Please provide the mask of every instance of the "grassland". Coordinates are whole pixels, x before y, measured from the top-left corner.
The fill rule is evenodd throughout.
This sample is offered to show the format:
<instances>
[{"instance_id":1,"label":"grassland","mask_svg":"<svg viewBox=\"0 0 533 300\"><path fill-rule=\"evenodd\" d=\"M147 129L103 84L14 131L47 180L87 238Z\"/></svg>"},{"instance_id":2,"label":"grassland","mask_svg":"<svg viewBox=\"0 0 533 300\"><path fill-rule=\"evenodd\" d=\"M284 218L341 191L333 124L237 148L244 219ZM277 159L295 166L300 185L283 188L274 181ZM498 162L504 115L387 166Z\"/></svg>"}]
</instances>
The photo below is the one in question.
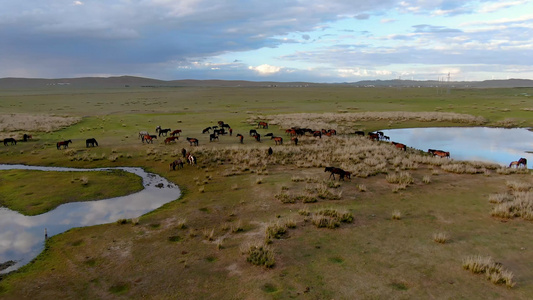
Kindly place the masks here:
<instances>
[{"instance_id":1,"label":"grassland","mask_svg":"<svg viewBox=\"0 0 533 300\"><path fill-rule=\"evenodd\" d=\"M110 224L74 229L49 239L44 252L31 263L0 279L0 299L42 298L259 299L389 299L437 298L472 299L530 299L533 295L533 244L529 238L533 225L527 218L493 215L495 195L516 194L515 186L532 186L530 171L510 171L495 165L452 161L432 158L414 149L402 153L389 145L348 135L352 131L421 126L533 126L533 101L523 93L533 94L530 89L453 90L445 96L432 89L383 89L336 87L305 88L165 88L80 90L57 88L0 92L0 108L3 114L75 118L68 126L46 131L33 126L20 131L1 131L2 138L31 133L34 140L0 148L0 162L77 167L141 166L178 184L184 193L181 198L141 217L138 224ZM464 269L465 261L477 256L488 257L514 275L511 288ZM340 134L320 139L304 137L297 146L291 145L283 130L288 126L305 126L335 128ZM184 130L177 144L165 145L161 139L150 145L141 143L137 134L141 129L153 133L158 126ZM270 120L274 126L259 130L262 134L271 132L286 139L282 147L267 139L258 144L247 135L256 120ZM234 136L222 136L218 142L209 142L208 136L201 134L203 128L216 124L220 119L232 126ZM197 155L199 164L174 171L168 171L168 163L181 156L182 147ZM329 181L323 166L336 165L351 171L355 175L348 181ZM67 150L56 150L55 142L67 139L74 140ZM200 147L192 147L183 139L187 136L200 138ZM97 138L99 147L85 148L85 138ZM238 144L237 133L245 135L244 144ZM413 112L434 118L409 117ZM448 118L451 112L465 118ZM275 150L272 156L267 155L268 146ZM8 187L14 190L16 183L9 183Z\"/></svg>"}]
</instances>

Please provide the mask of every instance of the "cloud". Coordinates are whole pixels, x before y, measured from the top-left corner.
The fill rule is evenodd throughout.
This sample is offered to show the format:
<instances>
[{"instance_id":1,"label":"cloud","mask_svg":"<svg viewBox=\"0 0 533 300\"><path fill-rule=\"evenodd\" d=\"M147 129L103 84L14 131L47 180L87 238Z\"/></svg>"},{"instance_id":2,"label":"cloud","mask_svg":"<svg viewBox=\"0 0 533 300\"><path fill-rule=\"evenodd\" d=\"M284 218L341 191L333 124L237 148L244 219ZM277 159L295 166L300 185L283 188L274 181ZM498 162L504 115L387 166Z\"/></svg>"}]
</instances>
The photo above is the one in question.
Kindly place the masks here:
<instances>
[{"instance_id":1,"label":"cloud","mask_svg":"<svg viewBox=\"0 0 533 300\"><path fill-rule=\"evenodd\" d=\"M273 66L266 64L264 64L256 67L250 66L249 69L255 71L261 75L271 75L279 72L283 69L281 67Z\"/></svg>"}]
</instances>

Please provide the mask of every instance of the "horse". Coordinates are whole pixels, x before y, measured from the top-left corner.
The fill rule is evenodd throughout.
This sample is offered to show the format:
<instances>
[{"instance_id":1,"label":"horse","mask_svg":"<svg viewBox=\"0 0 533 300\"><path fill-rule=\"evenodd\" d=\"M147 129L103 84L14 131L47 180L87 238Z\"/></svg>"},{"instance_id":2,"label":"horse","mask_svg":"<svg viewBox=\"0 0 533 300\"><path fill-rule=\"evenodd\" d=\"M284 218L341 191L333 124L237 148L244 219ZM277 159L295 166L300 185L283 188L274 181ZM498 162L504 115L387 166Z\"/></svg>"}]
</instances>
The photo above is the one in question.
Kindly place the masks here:
<instances>
[{"instance_id":1,"label":"horse","mask_svg":"<svg viewBox=\"0 0 533 300\"><path fill-rule=\"evenodd\" d=\"M157 129L156 127L156 132L158 132L158 136L160 137L161 135L166 136L167 136L168 132L169 132L173 131L169 128L165 129L161 129L161 128L159 125Z\"/></svg>"},{"instance_id":2,"label":"horse","mask_svg":"<svg viewBox=\"0 0 533 300\"><path fill-rule=\"evenodd\" d=\"M229 130L231 128L229 124L223 123L223 124L219 126L222 128L227 128Z\"/></svg>"},{"instance_id":3,"label":"horse","mask_svg":"<svg viewBox=\"0 0 533 300\"><path fill-rule=\"evenodd\" d=\"M360 136L365 136L365 135L364 131L355 131L354 134Z\"/></svg>"},{"instance_id":4,"label":"horse","mask_svg":"<svg viewBox=\"0 0 533 300\"><path fill-rule=\"evenodd\" d=\"M174 142L180 138L176 136L170 136L172 137L167 137L164 141L165 144L169 144L173 142Z\"/></svg>"},{"instance_id":5,"label":"horse","mask_svg":"<svg viewBox=\"0 0 533 300\"><path fill-rule=\"evenodd\" d=\"M187 154L187 159L190 165L195 165L196 163L196 158L190 153Z\"/></svg>"},{"instance_id":6,"label":"horse","mask_svg":"<svg viewBox=\"0 0 533 300\"><path fill-rule=\"evenodd\" d=\"M145 136L150 134L146 131L140 131L139 134L139 138L143 139L142 138Z\"/></svg>"},{"instance_id":7,"label":"horse","mask_svg":"<svg viewBox=\"0 0 533 300\"><path fill-rule=\"evenodd\" d=\"M407 149L406 145L402 144L403 143L392 142L392 143L396 148L406 151L406 147Z\"/></svg>"},{"instance_id":8,"label":"horse","mask_svg":"<svg viewBox=\"0 0 533 300\"><path fill-rule=\"evenodd\" d=\"M320 131L314 131L313 133L313 137L317 137L321 138L322 134L322 132Z\"/></svg>"},{"instance_id":9,"label":"horse","mask_svg":"<svg viewBox=\"0 0 533 300\"><path fill-rule=\"evenodd\" d=\"M183 168L184 164L181 159L177 159L179 160L175 160L169 164L169 170L175 170L177 166L179 170L180 169Z\"/></svg>"},{"instance_id":10,"label":"horse","mask_svg":"<svg viewBox=\"0 0 533 300\"><path fill-rule=\"evenodd\" d=\"M257 132L254 136L256 141L259 142L260 142L261 135L258 133Z\"/></svg>"},{"instance_id":11,"label":"horse","mask_svg":"<svg viewBox=\"0 0 533 300\"><path fill-rule=\"evenodd\" d=\"M264 122L265 121L260 121L259 123L258 121L258 125L257 127L259 128L268 129L268 123Z\"/></svg>"},{"instance_id":12,"label":"horse","mask_svg":"<svg viewBox=\"0 0 533 300\"><path fill-rule=\"evenodd\" d=\"M98 146L98 141L97 143L96 139L92 138L88 139L86 141L86 147L89 148L87 147L91 146L93 147Z\"/></svg>"},{"instance_id":13,"label":"horse","mask_svg":"<svg viewBox=\"0 0 533 300\"><path fill-rule=\"evenodd\" d=\"M239 138L241 144L243 144L243 135L242 134L238 134L235 136Z\"/></svg>"},{"instance_id":14,"label":"horse","mask_svg":"<svg viewBox=\"0 0 533 300\"><path fill-rule=\"evenodd\" d=\"M213 134L210 134L210 142L214 141L215 140L219 141L217 140L219 140L219 136L215 133L211 133Z\"/></svg>"},{"instance_id":15,"label":"horse","mask_svg":"<svg viewBox=\"0 0 533 300\"><path fill-rule=\"evenodd\" d=\"M187 140L190 144L190 146L196 145L197 147L199 142L198 139L194 138L192 138L186 137L188 138L186 138Z\"/></svg>"},{"instance_id":16,"label":"horse","mask_svg":"<svg viewBox=\"0 0 533 300\"><path fill-rule=\"evenodd\" d=\"M256 130L255 129L251 129L249 132L250 137L251 136L254 136L258 134Z\"/></svg>"},{"instance_id":17,"label":"horse","mask_svg":"<svg viewBox=\"0 0 533 300\"><path fill-rule=\"evenodd\" d=\"M63 145L63 149L64 149L68 148L68 145L73 142L70 139L68 140L57 142L57 144L56 144L58 151Z\"/></svg>"},{"instance_id":18,"label":"horse","mask_svg":"<svg viewBox=\"0 0 533 300\"><path fill-rule=\"evenodd\" d=\"M275 135L272 133L268 133L263 136L267 137L268 136L272 137Z\"/></svg>"},{"instance_id":19,"label":"horse","mask_svg":"<svg viewBox=\"0 0 533 300\"><path fill-rule=\"evenodd\" d=\"M390 137L385 135L381 138L386 141L390 141Z\"/></svg>"},{"instance_id":20,"label":"horse","mask_svg":"<svg viewBox=\"0 0 533 300\"><path fill-rule=\"evenodd\" d=\"M434 155L436 156L449 158L450 157L450 153L448 152L443 151L439 150L435 150L437 151L434 151Z\"/></svg>"},{"instance_id":21,"label":"horse","mask_svg":"<svg viewBox=\"0 0 533 300\"><path fill-rule=\"evenodd\" d=\"M527 159L525 158L521 158L517 161L514 161L510 163L509 167L516 166L518 168L522 165L527 168Z\"/></svg>"},{"instance_id":22,"label":"horse","mask_svg":"<svg viewBox=\"0 0 533 300\"><path fill-rule=\"evenodd\" d=\"M292 136L291 141L293 141L296 146L298 143L298 138L297 137L293 137Z\"/></svg>"},{"instance_id":23,"label":"horse","mask_svg":"<svg viewBox=\"0 0 533 300\"><path fill-rule=\"evenodd\" d=\"M325 172L331 172L331 173L328 179L332 177L333 176L334 181L335 179L335 175L333 174L338 174L339 176L339 180L341 180L341 178L344 182L344 178L347 172L342 169L334 167L325 167L324 173Z\"/></svg>"},{"instance_id":24,"label":"horse","mask_svg":"<svg viewBox=\"0 0 533 300\"><path fill-rule=\"evenodd\" d=\"M23 141L26 142L30 139L32 139L32 135L24 134L23 137Z\"/></svg>"},{"instance_id":25,"label":"horse","mask_svg":"<svg viewBox=\"0 0 533 300\"><path fill-rule=\"evenodd\" d=\"M271 147L270 146L267 152L269 156L273 154L273 151Z\"/></svg>"},{"instance_id":26,"label":"horse","mask_svg":"<svg viewBox=\"0 0 533 300\"><path fill-rule=\"evenodd\" d=\"M209 133L212 128L210 127L208 127L202 130L202 134Z\"/></svg>"},{"instance_id":27,"label":"horse","mask_svg":"<svg viewBox=\"0 0 533 300\"><path fill-rule=\"evenodd\" d=\"M380 139L380 138L379 134L371 132L369 132L368 135L369 138L374 141L379 141Z\"/></svg>"},{"instance_id":28,"label":"horse","mask_svg":"<svg viewBox=\"0 0 533 300\"><path fill-rule=\"evenodd\" d=\"M149 135L146 135L142 137L142 142L144 143L146 140L146 143L150 143L153 144L153 137Z\"/></svg>"},{"instance_id":29,"label":"horse","mask_svg":"<svg viewBox=\"0 0 533 300\"><path fill-rule=\"evenodd\" d=\"M276 145L278 145L278 142L281 146L283 143L283 138L281 137L275 137L273 136L270 138L274 140Z\"/></svg>"},{"instance_id":30,"label":"horse","mask_svg":"<svg viewBox=\"0 0 533 300\"><path fill-rule=\"evenodd\" d=\"M178 129L173 131L169 134L173 137L177 135L178 137L182 131L183 130Z\"/></svg>"},{"instance_id":31,"label":"horse","mask_svg":"<svg viewBox=\"0 0 533 300\"><path fill-rule=\"evenodd\" d=\"M5 146L9 145L7 144L10 143L12 144L10 145L16 145L17 141L13 138L6 138L5 140L4 138L4 142L3 140Z\"/></svg>"},{"instance_id":32,"label":"horse","mask_svg":"<svg viewBox=\"0 0 533 300\"><path fill-rule=\"evenodd\" d=\"M233 130L232 128L229 128L229 132L230 136L232 136Z\"/></svg>"},{"instance_id":33,"label":"horse","mask_svg":"<svg viewBox=\"0 0 533 300\"><path fill-rule=\"evenodd\" d=\"M183 149L181 151L183 158L187 158L186 157L187 152L185 148L181 148Z\"/></svg>"}]
</instances>

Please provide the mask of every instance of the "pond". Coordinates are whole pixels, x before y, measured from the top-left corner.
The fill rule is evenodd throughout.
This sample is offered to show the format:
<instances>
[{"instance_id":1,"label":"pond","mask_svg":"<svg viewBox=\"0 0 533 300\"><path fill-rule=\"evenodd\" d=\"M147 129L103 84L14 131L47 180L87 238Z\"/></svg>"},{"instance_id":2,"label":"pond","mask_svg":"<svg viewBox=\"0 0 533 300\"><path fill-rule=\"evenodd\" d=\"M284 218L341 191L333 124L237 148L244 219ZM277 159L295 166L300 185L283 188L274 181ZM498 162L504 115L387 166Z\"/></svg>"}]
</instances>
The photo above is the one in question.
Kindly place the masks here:
<instances>
[{"instance_id":1,"label":"pond","mask_svg":"<svg viewBox=\"0 0 533 300\"><path fill-rule=\"evenodd\" d=\"M49 237L66 231L75 227L81 227L114 222L118 220L138 217L180 197L181 191L177 186L158 175L146 172L141 168L128 167L110 168L86 169L16 165L8 165L0 164L0 170L20 169L48 171L102 171L114 169L120 169L140 176L143 180L144 189L136 193L125 196L95 201L69 203L61 205L52 211L36 216L25 216L16 212L0 206L0 264L11 260L17 263L1 271L0 273L5 273L15 270L26 264L34 258L44 249L45 229Z\"/></svg>"},{"instance_id":2,"label":"pond","mask_svg":"<svg viewBox=\"0 0 533 300\"><path fill-rule=\"evenodd\" d=\"M389 136L391 141L402 143L410 147L426 151L429 149L437 149L450 152L451 159L462 160L469 160L491 162L497 163L506 166L512 161L516 161L522 157L527 158L529 165L533 160L533 132L526 129L518 128L509 129L499 128L473 127L441 127L439 128L416 128L402 129L380 130L387 136Z\"/></svg>"}]
</instances>

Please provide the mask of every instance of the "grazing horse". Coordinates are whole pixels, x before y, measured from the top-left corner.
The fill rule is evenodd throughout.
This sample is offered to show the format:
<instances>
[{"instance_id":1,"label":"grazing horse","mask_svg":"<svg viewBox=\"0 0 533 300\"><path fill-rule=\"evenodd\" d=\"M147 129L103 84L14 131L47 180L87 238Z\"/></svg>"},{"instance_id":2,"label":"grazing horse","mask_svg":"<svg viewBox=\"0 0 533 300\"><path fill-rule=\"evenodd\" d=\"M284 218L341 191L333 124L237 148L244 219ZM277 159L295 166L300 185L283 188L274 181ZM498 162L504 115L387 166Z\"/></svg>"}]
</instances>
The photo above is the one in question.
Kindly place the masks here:
<instances>
[{"instance_id":1,"label":"grazing horse","mask_svg":"<svg viewBox=\"0 0 533 300\"><path fill-rule=\"evenodd\" d=\"M258 128L268 129L268 123L264 122L265 121L261 121L259 122L258 123Z\"/></svg>"},{"instance_id":2,"label":"grazing horse","mask_svg":"<svg viewBox=\"0 0 533 300\"><path fill-rule=\"evenodd\" d=\"M320 131L314 131L313 133L313 137L317 137L321 138L322 134L322 132Z\"/></svg>"},{"instance_id":3,"label":"grazing horse","mask_svg":"<svg viewBox=\"0 0 533 300\"><path fill-rule=\"evenodd\" d=\"M281 137L275 137L273 136L270 138L274 140L276 145L280 144L281 146L283 143L283 138Z\"/></svg>"},{"instance_id":4,"label":"grazing horse","mask_svg":"<svg viewBox=\"0 0 533 300\"><path fill-rule=\"evenodd\" d=\"M210 134L210 142L214 141L215 140L219 141L217 140L219 140L219 136L215 133L211 133L213 134Z\"/></svg>"},{"instance_id":5,"label":"grazing horse","mask_svg":"<svg viewBox=\"0 0 533 300\"><path fill-rule=\"evenodd\" d=\"M5 146L9 145L7 144L10 143L12 144L10 145L16 145L17 141L13 138L6 138L5 140L4 138L4 142L3 140Z\"/></svg>"},{"instance_id":6,"label":"grazing horse","mask_svg":"<svg viewBox=\"0 0 533 300\"><path fill-rule=\"evenodd\" d=\"M407 149L406 145L402 144L403 143L392 142L392 143L396 148L406 151L406 147Z\"/></svg>"},{"instance_id":7,"label":"grazing horse","mask_svg":"<svg viewBox=\"0 0 533 300\"><path fill-rule=\"evenodd\" d=\"M182 131L183 130L178 129L173 131L169 134L173 137L177 135L178 137Z\"/></svg>"},{"instance_id":8,"label":"grazing horse","mask_svg":"<svg viewBox=\"0 0 533 300\"><path fill-rule=\"evenodd\" d=\"M153 144L153 137L150 135L146 135L142 137L142 142L144 143L146 140L146 143L150 143Z\"/></svg>"},{"instance_id":9,"label":"grazing horse","mask_svg":"<svg viewBox=\"0 0 533 300\"><path fill-rule=\"evenodd\" d=\"M273 154L273 151L271 147L270 146L267 152L269 156Z\"/></svg>"},{"instance_id":10,"label":"grazing horse","mask_svg":"<svg viewBox=\"0 0 533 300\"><path fill-rule=\"evenodd\" d=\"M525 158L521 158L517 161L514 161L510 163L509 167L516 166L518 168L523 165L526 169L527 167L527 159Z\"/></svg>"},{"instance_id":11,"label":"grazing horse","mask_svg":"<svg viewBox=\"0 0 533 300\"><path fill-rule=\"evenodd\" d=\"M32 139L32 135L24 134L23 137L23 141L26 142L30 139Z\"/></svg>"},{"instance_id":12,"label":"grazing horse","mask_svg":"<svg viewBox=\"0 0 533 300\"><path fill-rule=\"evenodd\" d=\"M192 138L186 137L188 138L186 138L187 140L190 144L190 146L196 145L197 147L199 142L198 139L194 138Z\"/></svg>"},{"instance_id":13,"label":"grazing horse","mask_svg":"<svg viewBox=\"0 0 533 300\"><path fill-rule=\"evenodd\" d=\"M183 168L184 164L182 160L180 159L176 160L175 160L169 164L169 170L175 170L177 166L179 170L180 169Z\"/></svg>"},{"instance_id":14,"label":"grazing horse","mask_svg":"<svg viewBox=\"0 0 533 300\"><path fill-rule=\"evenodd\" d=\"M229 124L223 123L223 124L219 126L222 128L227 128L229 130L231 128Z\"/></svg>"},{"instance_id":15,"label":"grazing horse","mask_svg":"<svg viewBox=\"0 0 533 300\"><path fill-rule=\"evenodd\" d=\"M267 137L268 136L272 137L275 135L272 133L268 133L263 136Z\"/></svg>"},{"instance_id":16,"label":"grazing horse","mask_svg":"<svg viewBox=\"0 0 533 300\"><path fill-rule=\"evenodd\" d=\"M202 130L202 134L209 133L212 128L210 127L208 127Z\"/></svg>"},{"instance_id":17,"label":"grazing horse","mask_svg":"<svg viewBox=\"0 0 533 300\"><path fill-rule=\"evenodd\" d=\"M145 136L150 134L146 131L140 131L139 134L139 138L143 139L142 138Z\"/></svg>"},{"instance_id":18,"label":"grazing horse","mask_svg":"<svg viewBox=\"0 0 533 300\"><path fill-rule=\"evenodd\" d=\"M183 158L187 158L186 157L187 152L185 148L181 148L183 149L181 151Z\"/></svg>"},{"instance_id":19,"label":"grazing horse","mask_svg":"<svg viewBox=\"0 0 533 300\"><path fill-rule=\"evenodd\" d=\"M383 137L383 140L389 141L390 139L390 137L385 135L383 135L382 139Z\"/></svg>"},{"instance_id":20,"label":"grazing horse","mask_svg":"<svg viewBox=\"0 0 533 300\"><path fill-rule=\"evenodd\" d=\"M70 139L68 140L57 142L57 144L56 144L58 151L63 145L63 149L64 149L68 148L68 145L73 142Z\"/></svg>"},{"instance_id":21,"label":"grazing horse","mask_svg":"<svg viewBox=\"0 0 533 300\"><path fill-rule=\"evenodd\" d=\"M260 142L261 135L258 133L257 132L254 136L256 141L259 142Z\"/></svg>"},{"instance_id":22,"label":"grazing horse","mask_svg":"<svg viewBox=\"0 0 533 300\"><path fill-rule=\"evenodd\" d=\"M97 143L96 139L92 138L88 139L86 141L86 147L89 148L87 147L91 146L93 147L98 146L98 141Z\"/></svg>"},{"instance_id":23,"label":"grazing horse","mask_svg":"<svg viewBox=\"0 0 533 300\"><path fill-rule=\"evenodd\" d=\"M341 178L344 182L344 178L347 172L342 169L334 167L325 167L324 173L325 172L331 172L330 176L329 177L330 179L333 175L333 179L335 180L335 175L333 174L338 174L339 176L339 180L341 180Z\"/></svg>"},{"instance_id":24,"label":"grazing horse","mask_svg":"<svg viewBox=\"0 0 533 300\"><path fill-rule=\"evenodd\" d=\"M165 144L169 144L173 142L174 142L180 138L176 136L170 136L172 137L167 137L164 141Z\"/></svg>"},{"instance_id":25,"label":"grazing horse","mask_svg":"<svg viewBox=\"0 0 533 300\"><path fill-rule=\"evenodd\" d=\"M360 136L364 136L365 135L364 131L355 131L354 134Z\"/></svg>"},{"instance_id":26,"label":"grazing horse","mask_svg":"<svg viewBox=\"0 0 533 300\"><path fill-rule=\"evenodd\" d=\"M235 136L239 138L241 144L243 144L243 135L242 134L238 134Z\"/></svg>"},{"instance_id":27,"label":"grazing horse","mask_svg":"<svg viewBox=\"0 0 533 300\"><path fill-rule=\"evenodd\" d=\"M251 129L249 132L249 135L252 136L257 135L258 134L256 130L255 129Z\"/></svg>"}]
</instances>

